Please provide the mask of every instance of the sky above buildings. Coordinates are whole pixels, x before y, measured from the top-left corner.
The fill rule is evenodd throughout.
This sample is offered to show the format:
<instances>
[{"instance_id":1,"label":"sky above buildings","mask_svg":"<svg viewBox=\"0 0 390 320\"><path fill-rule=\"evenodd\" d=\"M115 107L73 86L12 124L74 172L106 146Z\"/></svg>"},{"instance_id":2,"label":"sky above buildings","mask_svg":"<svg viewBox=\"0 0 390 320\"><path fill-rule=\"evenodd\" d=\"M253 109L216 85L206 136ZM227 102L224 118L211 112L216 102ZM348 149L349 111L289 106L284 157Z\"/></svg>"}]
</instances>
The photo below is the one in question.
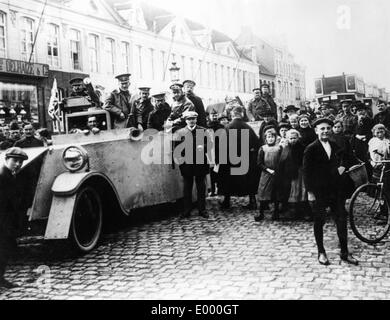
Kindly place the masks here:
<instances>
[{"instance_id":1,"label":"sky above buildings","mask_svg":"<svg viewBox=\"0 0 390 320\"><path fill-rule=\"evenodd\" d=\"M234 39L239 35L242 26L249 26L258 35L266 40L277 42L285 42L297 62L306 66L307 88L308 93L312 94L314 78L324 75L338 75L343 72L359 74L366 82L374 82L380 87L386 87L390 92L390 1L386 0L242 0L143 0L155 5L164 8L181 16L189 18L223 32Z\"/></svg>"}]
</instances>

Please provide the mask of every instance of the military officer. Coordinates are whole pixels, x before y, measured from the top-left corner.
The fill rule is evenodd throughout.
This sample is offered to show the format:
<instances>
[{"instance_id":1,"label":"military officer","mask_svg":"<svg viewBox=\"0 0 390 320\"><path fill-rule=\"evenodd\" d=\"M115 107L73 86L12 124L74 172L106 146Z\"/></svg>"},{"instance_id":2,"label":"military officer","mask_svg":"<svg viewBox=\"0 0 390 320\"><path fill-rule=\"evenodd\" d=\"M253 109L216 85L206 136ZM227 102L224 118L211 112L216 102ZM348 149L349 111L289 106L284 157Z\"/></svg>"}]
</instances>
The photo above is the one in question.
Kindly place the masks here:
<instances>
[{"instance_id":1,"label":"military officer","mask_svg":"<svg viewBox=\"0 0 390 320\"><path fill-rule=\"evenodd\" d=\"M182 116L185 111L194 111L195 109L194 105L185 95L183 91L183 85L180 83L175 83L170 86L171 91L173 96L173 102L171 106L171 113L168 119L172 124L172 132L176 131L177 129L185 127L186 123Z\"/></svg>"},{"instance_id":2,"label":"military officer","mask_svg":"<svg viewBox=\"0 0 390 320\"><path fill-rule=\"evenodd\" d=\"M99 96L96 91L95 91L89 78L84 79L80 77L75 77L70 80L69 83L70 84L72 88L72 93L71 91L70 97L78 97L82 96L87 97L87 98L91 103L93 108L100 108L101 103L99 97Z\"/></svg>"},{"instance_id":3,"label":"military officer","mask_svg":"<svg viewBox=\"0 0 390 320\"><path fill-rule=\"evenodd\" d=\"M163 127L165 122L168 118L171 112L171 109L168 103L166 103L165 98L165 92L158 92L154 94L153 93L152 97L154 100L154 110L149 114L147 128L150 129L154 129L159 131L163 131L165 127Z\"/></svg>"},{"instance_id":4,"label":"military officer","mask_svg":"<svg viewBox=\"0 0 390 320\"><path fill-rule=\"evenodd\" d=\"M131 109L131 105L130 101L131 99L131 95L129 91L130 81L129 79L131 75L129 74L123 74L116 76L119 84L119 89L116 89L110 93L106 100L104 105L104 109L110 112L110 113L113 118L113 126L115 129L126 128Z\"/></svg>"},{"instance_id":5,"label":"military officer","mask_svg":"<svg viewBox=\"0 0 390 320\"><path fill-rule=\"evenodd\" d=\"M144 131L147 127L147 125L149 114L153 111L154 107L151 102L151 100L149 96L150 92L150 87L140 87L139 90L140 94L140 98L137 99L133 102L130 114L130 127L134 127Z\"/></svg>"},{"instance_id":6,"label":"military officer","mask_svg":"<svg viewBox=\"0 0 390 320\"><path fill-rule=\"evenodd\" d=\"M260 112L266 110L271 111L273 117L276 121L278 118L277 111L277 107L270 93L270 89L268 84L262 84L260 88L253 89L254 95L254 99L249 102L248 109L249 119L252 121L261 121L262 119Z\"/></svg>"},{"instance_id":7,"label":"military officer","mask_svg":"<svg viewBox=\"0 0 390 320\"><path fill-rule=\"evenodd\" d=\"M198 116L197 120L197 124L203 127L207 127L207 121L205 108L202 100L199 96L195 95L193 90L196 85L195 81L191 80L185 80L183 83L183 87L186 97L193 103L195 108L195 112L197 112Z\"/></svg>"},{"instance_id":8,"label":"military officer","mask_svg":"<svg viewBox=\"0 0 390 320\"><path fill-rule=\"evenodd\" d=\"M21 216L21 187L18 181L17 176L21 168L24 161L28 159L27 155L21 148L13 147L6 151L4 164L0 168L0 228L0 288L5 288L9 289L17 286L4 278L5 271L10 257L16 248L16 240Z\"/></svg>"}]
</instances>

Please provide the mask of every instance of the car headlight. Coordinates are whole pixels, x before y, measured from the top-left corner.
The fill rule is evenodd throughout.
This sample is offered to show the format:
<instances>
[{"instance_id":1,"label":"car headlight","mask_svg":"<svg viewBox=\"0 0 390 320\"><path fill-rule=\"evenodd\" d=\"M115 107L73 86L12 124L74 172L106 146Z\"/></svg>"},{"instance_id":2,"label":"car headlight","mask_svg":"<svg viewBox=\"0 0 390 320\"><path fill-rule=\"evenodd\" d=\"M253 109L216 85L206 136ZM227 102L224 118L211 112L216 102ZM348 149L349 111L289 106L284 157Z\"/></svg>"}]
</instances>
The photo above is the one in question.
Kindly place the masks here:
<instances>
[{"instance_id":1,"label":"car headlight","mask_svg":"<svg viewBox=\"0 0 390 320\"><path fill-rule=\"evenodd\" d=\"M62 156L62 160L65 167L65 168L71 172L75 172L80 170L83 169L88 162L88 155L85 149L79 146L71 146L66 148L63 152Z\"/></svg>"}]
</instances>

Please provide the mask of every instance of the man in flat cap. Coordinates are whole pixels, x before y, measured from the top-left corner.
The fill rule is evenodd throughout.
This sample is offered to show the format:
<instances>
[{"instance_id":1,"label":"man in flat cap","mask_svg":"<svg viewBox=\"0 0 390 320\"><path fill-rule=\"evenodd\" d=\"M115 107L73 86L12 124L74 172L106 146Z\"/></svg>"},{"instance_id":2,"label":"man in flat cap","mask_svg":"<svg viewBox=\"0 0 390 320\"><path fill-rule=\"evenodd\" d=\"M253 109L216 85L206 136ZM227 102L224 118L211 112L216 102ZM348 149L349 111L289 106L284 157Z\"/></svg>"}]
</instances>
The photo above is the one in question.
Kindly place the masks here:
<instances>
[{"instance_id":1,"label":"man in flat cap","mask_svg":"<svg viewBox=\"0 0 390 320\"><path fill-rule=\"evenodd\" d=\"M165 98L165 92L156 92L156 93L152 95L152 97L154 101L154 110L150 112L148 119L147 129L154 129L159 131L163 131L164 129L164 124L168 118L171 113L171 109L168 103L166 103Z\"/></svg>"},{"instance_id":2,"label":"man in flat cap","mask_svg":"<svg viewBox=\"0 0 390 320\"><path fill-rule=\"evenodd\" d=\"M273 117L276 121L278 118L277 111L277 107L270 93L270 89L268 84L262 84L260 88L253 88L254 98L249 102L247 112L248 110L248 116L250 121L261 121L262 119L260 113L265 110L271 111Z\"/></svg>"},{"instance_id":3,"label":"man in flat cap","mask_svg":"<svg viewBox=\"0 0 390 320\"><path fill-rule=\"evenodd\" d=\"M326 215L326 208L330 206L335 217L337 232L339 240L341 252L340 256L343 261L357 266L358 262L349 252L347 242L347 213L345 209L345 173L346 169L345 158L342 156L343 152L337 144L329 139L332 129L333 123L330 119L324 118L319 118L313 124L317 137L316 141L312 143L305 149L303 161L303 172L304 182L309 195L309 199L314 215L314 233L318 251L318 260L320 264L325 265L329 264L323 242L323 227L325 223Z\"/></svg>"},{"instance_id":4,"label":"man in flat cap","mask_svg":"<svg viewBox=\"0 0 390 320\"><path fill-rule=\"evenodd\" d=\"M179 83L175 83L170 86L171 91L173 96L173 102L171 106L171 113L168 119L172 124L172 132L174 132L178 129L185 127L186 123L182 116L185 111L195 111L194 105L185 95L183 91L183 85Z\"/></svg>"},{"instance_id":5,"label":"man in flat cap","mask_svg":"<svg viewBox=\"0 0 390 320\"><path fill-rule=\"evenodd\" d=\"M35 131L34 126L30 123L26 123L23 128L24 135L20 140L16 141L14 145L15 147L24 148L33 148L40 147L44 146L44 145L43 141L35 137Z\"/></svg>"},{"instance_id":6,"label":"man in flat cap","mask_svg":"<svg viewBox=\"0 0 390 320\"><path fill-rule=\"evenodd\" d=\"M147 129L147 125L149 114L153 111L154 107L151 102L151 100L149 96L150 92L150 87L139 87L139 95L140 97L133 102L132 107L130 113L130 117L129 121L130 121L129 127L139 128L137 129L143 130Z\"/></svg>"},{"instance_id":7,"label":"man in flat cap","mask_svg":"<svg viewBox=\"0 0 390 320\"><path fill-rule=\"evenodd\" d=\"M207 132L205 128L197 125L197 120L198 114L194 111L187 110L182 115L186 122L186 126L180 129L175 132L175 140L192 147L190 154L186 154L188 151L188 147L184 148L181 154L181 163L179 167L184 180L183 188L184 198L184 211L182 217L189 217L192 207L192 193L194 180L195 180L197 192L197 203L199 215L207 219L209 216L206 210L206 176L209 172L209 164L207 154L209 147L207 141Z\"/></svg>"},{"instance_id":8,"label":"man in flat cap","mask_svg":"<svg viewBox=\"0 0 390 320\"><path fill-rule=\"evenodd\" d=\"M198 117L197 124L203 127L207 127L206 111L202 100L199 96L195 95L194 91L193 90L196 85L195 81L191 80L185 80L183 83L183 90L187 98L194 104L195 112L199 113L198 114Z\"/></svg>"},{"instance_id":9,"label":"man in flat cap","mask_svg":"<svg viewBox=\"0 0 390 320\"><path fill-rule=\"evenodd\" d=\"M4 279L4 277L9 258L16 251L16 239L20 225L20 220L23 215L21 205L22 191L20 182L17 177L24 161L28 159L27 154L21 149L17 147L11 147L5 153L5 159L4 163L0 168L0 253L0 288L5 288L9 289L17 286Z\"/></svg>"},{"instance_id":10,"label":"man in flat cap","mask_svg":"<svg viewBox=\"0 0 390 320\"><path fill-rule=\"evenodd\" d=\"M100 108L101 106L99 95L94 89L92 84L89 78L87 77L88 78L75 77L70 80L69 83L71 85L72 91L69 96L72 97L87 97L87 98L91 104L92 107L96 108Z\"/></svg>"},{"instance_id":11,"label":"man in flat cap","mask_svg":"<svg viewBox=\"0 0 390 320\"><path fill-rule=\"evenodd\" d=\"M119 88L112 91L106 99L104 105L104 109L110 112L112 118L113 124L113 128L116 129L126 128L131 109L131 95L129 91L130 81L130 74L123 74L116 76L119 84Z\"/></svg>"}]
</instances>

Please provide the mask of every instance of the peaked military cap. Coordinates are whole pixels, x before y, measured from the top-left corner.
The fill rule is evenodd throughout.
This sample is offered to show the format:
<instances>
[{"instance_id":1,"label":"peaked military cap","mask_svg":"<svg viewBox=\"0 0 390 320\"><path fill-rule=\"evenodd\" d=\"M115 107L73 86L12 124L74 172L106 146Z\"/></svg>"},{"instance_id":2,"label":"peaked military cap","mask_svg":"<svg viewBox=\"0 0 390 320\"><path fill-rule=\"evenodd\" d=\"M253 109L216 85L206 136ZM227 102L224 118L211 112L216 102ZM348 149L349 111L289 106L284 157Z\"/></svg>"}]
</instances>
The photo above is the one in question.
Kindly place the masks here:
<instances>
[{"instance_id":1,"label":"peaked military cap","mask_svg":"<svg viewBox=\"0 0 390 320\"><path fill-rule=\"evenodd\" d=\"M150 92L150 89L152 88L148 87L139 87L138 89L141 91L146 92Z\"/></svg>"},{"instance_id":2,"label":"peaked military cap","mask_svg":"<svg viewBox=\"0 0 390 320\"><path fill-rule=\"evenodd\" d=\"M165 98L166 93L164 92L156 92L152 94L152 98L153 97L158 100L161 99Z\"/></svg>"},{"instance_id":3,"label":"peaked military cap","mask_svg":"<svg viewBox=\"0 0 390 320\"><path fill-rule=\"evenodd\" d=\"M128 81L131 75L132 74L126 73L125 74L121 74L116 76L115 78L119 81L121 82L125 82Z\"/></svg>"},{"instance_id":4,"label":"peaked military cap","mask_svg":"<svg viewBox=\"0 0 390 320\"><path fill-rule=\"evenodd\" d=\"M73 79L69 80L69 83L70 85L83 84L83 78L79 77L74 77L76 78L71 78Z\"/></svg>"},{"instance_id":5,"label":"peaked military cap","mask_svg":"<svg viewBox=\"0 0 390 320\"><path fill-rule=\"evenodd\" d=\"M171 85L170 88L172 90L177 89L181 89L183 88L183 84L179 83L175 83Z\"/></svg>"}]
</instances>

